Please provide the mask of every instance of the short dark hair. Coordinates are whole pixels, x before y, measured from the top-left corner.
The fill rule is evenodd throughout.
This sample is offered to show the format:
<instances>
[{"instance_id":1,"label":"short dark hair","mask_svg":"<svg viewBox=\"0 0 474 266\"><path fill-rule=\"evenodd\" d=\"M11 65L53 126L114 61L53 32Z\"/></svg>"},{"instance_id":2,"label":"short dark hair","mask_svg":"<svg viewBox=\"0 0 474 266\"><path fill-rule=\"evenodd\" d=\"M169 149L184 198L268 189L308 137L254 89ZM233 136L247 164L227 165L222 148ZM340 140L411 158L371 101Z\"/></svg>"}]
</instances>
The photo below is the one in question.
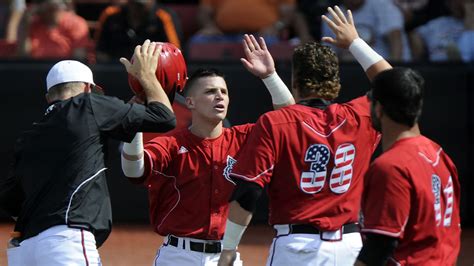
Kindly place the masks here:
<instances>
[{"instance_id":1,"label":"short dark hair","mask_svg":"<svg viewBox=\"0 0 474 266\"><path fill-rule=\"evenodd\" d=\"M193 87L198 79L206 77L220 77L224 79L225 81L225 77L223 73L218 70L214 68L200 68L195 71L192 74L188 79L187 81L183 92L185 96L188 96Z\"/></svg>"},{"instance_id":2,"label":"short dark hair","mask_svg":"<svg viewBox=\"0 0 474 266\"><path fill-rule=\"evenodd\" d=\"M424 80L420 74L409 68L404 68L400 67L387 70L382 72L375 77L372 83L372 98L381 104L384 112L394 121L401 124L412 127L418 120L422 112L424 87Z\"/></svg>"},{"instance_id":3,"label":"short dark hair","mask_svg":"<svg viewBox=\"0 0 474 266\"><path fill-rule=\"evenodd\" d=\"M329 47L316 42L309 42L295 48L293 55L293 77L300 96L304 98L313 95L323 99L332 100L338 96L340 89L339 64L337 56L333 50Z\"/></svg>"}]
</instances>

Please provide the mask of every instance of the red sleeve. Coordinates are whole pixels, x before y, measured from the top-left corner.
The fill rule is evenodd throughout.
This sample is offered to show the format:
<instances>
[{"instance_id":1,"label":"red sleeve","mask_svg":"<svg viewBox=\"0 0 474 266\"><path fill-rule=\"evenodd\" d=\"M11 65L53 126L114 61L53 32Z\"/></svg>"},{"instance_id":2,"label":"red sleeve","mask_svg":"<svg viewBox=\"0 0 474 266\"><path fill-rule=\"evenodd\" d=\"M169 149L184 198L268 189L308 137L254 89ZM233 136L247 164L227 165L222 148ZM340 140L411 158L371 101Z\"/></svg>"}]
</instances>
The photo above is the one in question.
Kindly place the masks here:
<instances>
[{"instance_id":1,"label":"red sleeve","mask_svg":"<svg viewBox=\"0 0 474 266\"><path fill-rule=\"evenodd\" d=\"M358 115L361 116L370 117L370 102L369 98L365 95L360 97L359 97L352 100L348 102L342 105L348 107L352 110Z\"/></svg>"},{"instance_id":2,"label":"red sleeve","mask_svg":"<svg viewBox=\"0 0 474 266\"><path fill-rule=\"evenodd\" d=\"M144 153L145 169L144 176L146 180L153 175L153 171L162 172L167 168L171 160L171 156L170 139L169 137L158 137L148 142L144 146Z\"/></svg>"},{"instance_id":3,"label":"red sleeve","mask_svg":"<svg viewBox=\"0 0 474 266\"><path fill-rule=\"evenodd\" d=\"M267 117L264 115L256 123L253 128L249 125L247 129L252 130L248 137L246 142L237 155L237 161L230 175L236 178L240 178L257 184L262 187L270 181L274 164L275 152L271 131L270 124Z\"/></svg>"},{"instance_id":4,"label":"red sleeve","mask_svg":"<svg viewBox=\"0 0 474 266\"><path fill-rule=\"evenodd\" d=\"M371 116L371 102L367 95L364 95L346 103L342 104L350 114L353 117L366 129L364 132L370 132L370 138L374 140L372 148L372 153L375 151L381 139L381 133L375 130L372 125Z\"/></svg>"},{"instance_id":5,"label":"red sleeve","mask_svg":"<svg viewBox=\"0 0 474 266\"><path fill-rule=\"evenodd\" d=\"M243 135L250 135L255 125L256 124L248 123L247 124L232 126L233 129L239 132L243 133Z\"/></svg>"},{"instance_id":6,"label":"red sleeve","mask_svg":"<svg viewBox=\"0 0 474 266\"><path fill-rule=\"evenodd\" d=\"M392 237L401 237L408 219L410 210L410 189L411 185L403 173L401 169L392 164L386 163L377 159L372 165L367 173L362 204L362 209L364 221L364 225L363 232L375 233L385 235Z\"/></svg>"}]
</instances>

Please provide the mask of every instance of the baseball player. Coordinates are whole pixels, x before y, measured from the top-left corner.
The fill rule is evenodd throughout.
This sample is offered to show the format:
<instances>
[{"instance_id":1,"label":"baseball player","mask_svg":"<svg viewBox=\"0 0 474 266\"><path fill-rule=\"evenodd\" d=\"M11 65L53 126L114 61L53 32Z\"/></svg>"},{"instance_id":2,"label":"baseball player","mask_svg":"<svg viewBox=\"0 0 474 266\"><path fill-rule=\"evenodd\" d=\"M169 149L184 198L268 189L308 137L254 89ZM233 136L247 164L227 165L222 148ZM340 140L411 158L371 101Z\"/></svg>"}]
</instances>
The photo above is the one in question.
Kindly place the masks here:
<instances>
[{"instance_id":1,"label":"baseball player","mask_svg":"<svg viewBox=\"0 0 474 266\"><path fill-rule=\"evenodd\" d=\"M221 241L224 232L228 210L228 200L235 186L234 181L228 176L235 162L236 155L254 125L248 124L223 129L222 122L226 115L229 102L228 89L222 74L215 70L198 70L189 78L185 90L186 104L192 114L192 123L190 127L153 139L143 147L140 134L129 144L124 144L123 148L122 167L125 175L138 182L142 182L148 186L151 223L158 234L165 236L164 244L158 251L154 261L154 265L217 265L222 246ZM273 60L262 37L259 42L252 36L245 35L243 42L246 58L240 60L250 72L263 79L270 91L275 108L295 103L289 91L276 73ZM242 265L241 260L237 259L234 265Z\"/></svg>"},{"instance_id":2,"label":"baseball player","mask_svg":"<svg viewBox=\"0 0 474 266\"><path fill-rule=\"evenodd\" d=\"M378 143L379 135L371 124L369 98L363 96L342 104L331 103L340 90L338 61L336 55L329 47L316 43L308 43L295 49L293 56L293 86L292 91L298 104L267 113L260 117L242 149L232 170L231 176L237 178L239 183L231 199L230 208L224 239L220 265L230 265L241 237L252 216L258 198L264 186L268 185L270 214L269 223L274 226L276 232L266 265L353 265L362 246L358 220L359 208L363 184L363 177L368 167L371 156ZM337 6L328 9L333 18L322 17L335 34L337 39L322 38L342 48L348 48L365 70L369 78L373 78L376 74L392 67L358 37L350 10L347 18Z\"/></svg>"},{"instance_id":3,"label":"baseball player","mask_svg":"<svg viewBox=\"0 0 474 266\"><path fill-rule=\"evenodd\" d=\"M101 246L107 238L111 230L111 209L105 173L104 156L104 142L110 138L125 141L131 141L138 130L164 132L173 128L176 122L169 100L155 76L155 71L161 47L154 53L156 44L148 41L135 49L135 62L132 66L126 59L121 59L127 70L138 78L145 89L148 105L127 104L119 99L95 93L98 88L94 83L92 71L85 65L77 61L67 60L56 63L49 71L46 78L47 91L46 98L49 105L42 119L32 125L30 129L22 133L16 143L15 160L11 175L0 179L0 208L16 219L15 230L7 251L9 266L37 265L44 266L67 265L101 265L97 247Z\"/></svg>"},{"instance_id":4,"label":"baseball player","mask_svg":"<svg viewBox=\"0 0 474 266\"><path fill-rule=\"evenodd\" d=\"M383 133L382 146L384 153L373 162L366 175L364 192L362 200L364 223L363 231L367 237L358 259L358 265L455 265L460 248L460 222L459 211L460 189L456 167L440 146L421 134L417 122L421 112L423 100L424 80L420 75L408 68L396 68L382 72L376 77L372 85L372 124Z\"/></svg>"}]
</instances>

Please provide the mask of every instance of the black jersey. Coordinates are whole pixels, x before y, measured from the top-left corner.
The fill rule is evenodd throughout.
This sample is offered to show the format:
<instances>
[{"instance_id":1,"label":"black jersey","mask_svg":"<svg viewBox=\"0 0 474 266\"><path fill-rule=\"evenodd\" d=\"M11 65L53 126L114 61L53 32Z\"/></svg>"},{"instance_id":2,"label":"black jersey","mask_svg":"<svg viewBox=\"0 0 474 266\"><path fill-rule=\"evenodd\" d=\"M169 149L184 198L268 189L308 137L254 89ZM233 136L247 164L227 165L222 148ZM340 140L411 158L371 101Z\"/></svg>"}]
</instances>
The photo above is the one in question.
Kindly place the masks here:
<instances>
[{"instance_id":1,"label":"black jersey","mask_svg":"<svg viewBox=\"0 0 474 266\"><path fill-rule=\"evenodd\" d=\"M130 142L138 131L164 132L174 128L176 123L174 114L161 103L153 102L146 107L138 104L127 104L114 97L85 93L63 101L56 102L49 106L43 118L20 136L17 141L15 149L15 162L10 175L0 180L0 207L13 216L18 217L15 230L20 232L22 240L31 237L52 226L64 224L73 227L83 228L91 231L96 237L97 246L101 245L110 234L111 226L111 205L105 176L106 170L104 159L104 145L108 138Z\"/></svg>"}]
</instances>

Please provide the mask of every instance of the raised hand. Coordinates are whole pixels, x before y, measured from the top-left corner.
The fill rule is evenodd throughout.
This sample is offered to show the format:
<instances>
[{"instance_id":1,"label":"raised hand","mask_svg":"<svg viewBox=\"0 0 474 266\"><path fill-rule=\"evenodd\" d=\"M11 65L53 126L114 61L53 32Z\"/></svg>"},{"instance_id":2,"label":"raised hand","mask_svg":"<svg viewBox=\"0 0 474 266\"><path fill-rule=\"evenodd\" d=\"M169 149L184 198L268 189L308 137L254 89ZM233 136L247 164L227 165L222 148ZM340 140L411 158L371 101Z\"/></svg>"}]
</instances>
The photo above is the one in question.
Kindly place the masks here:
<instances>
[{"instance_id":1,"label":"raised hand","mask_svg":"<svg viewBox=\"0 0 474 266\"><path fill-rule=\"evenodd\" d=\"M132 57L132 62L125 58L120 58L120 62L124 65L128 73L139 79L155 76L156 68L157 70L159 56L161 52L162 47L154 42L150 42L150 40L146 40L142 45L137 45L135 48L134 53Z\"/></svg>"},{"instance_id":2,"label":"raised hand","mask_svg":"<svg viewBox=\"0 0 474 266\"><path fill-rule=\"evenodd\" d=\"M253 35L249 35L245 34L243 41L243 46L245 54L245 58L240 59L246 69L253 74L258 77L262 79L267 77L272 74L275 70L275 66L274 61L270 53L267 48L266 44L263 38L259 36L259 43Z\"/></svg>"},{"instance_id":3,"label":"raised hand","mask_svg":"<svg viewBox=\"0 0 474 266\"><path fill-rule=\"evenodd\" d=\"M332 20L326 16L322 14L322 19L329 27L335 35L335 39L331 37L326 36L322 38L322 42L323 41L344 49L348 49L351 44L355 39L359 38L354 22L352 14L350 10L347 11L347 18L338 6L333 7L335 8L328 7L328 10L332 17Z\"/></svg>"}]
</instances>

